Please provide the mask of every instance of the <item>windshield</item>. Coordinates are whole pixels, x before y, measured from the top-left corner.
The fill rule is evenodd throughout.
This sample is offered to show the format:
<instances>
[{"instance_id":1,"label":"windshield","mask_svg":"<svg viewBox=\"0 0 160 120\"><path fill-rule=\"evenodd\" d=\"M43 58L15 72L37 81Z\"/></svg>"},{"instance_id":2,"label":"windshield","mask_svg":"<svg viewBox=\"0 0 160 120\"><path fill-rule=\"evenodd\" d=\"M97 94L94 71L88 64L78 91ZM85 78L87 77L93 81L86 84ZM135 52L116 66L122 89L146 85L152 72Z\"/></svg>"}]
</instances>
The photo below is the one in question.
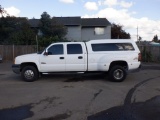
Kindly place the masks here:
<instances>
[{"instance_id":1,"label":"windshield","mask_svg":"<svg viewBox=\"0 0 160 120\"><path fill-rule=\"evenodd\" d=\"M48 49L48 46L46 47L41 48L41 50L36 53L38 54L42 54L44 50L45 51L47 47Z\"/></svg>"},{"instance_id":2,"label":"windshield","mask_svg":"<svg viewBox=\"0 0 160 120\"><path fill-rule=\"evenodd\" d=\"M46 50L50 45L46 46L48 47L43 47L43 49L41 49L41 50L36 53L38 54L42 54L44 50L45 52Z\"/></svg>"}]
</instances>

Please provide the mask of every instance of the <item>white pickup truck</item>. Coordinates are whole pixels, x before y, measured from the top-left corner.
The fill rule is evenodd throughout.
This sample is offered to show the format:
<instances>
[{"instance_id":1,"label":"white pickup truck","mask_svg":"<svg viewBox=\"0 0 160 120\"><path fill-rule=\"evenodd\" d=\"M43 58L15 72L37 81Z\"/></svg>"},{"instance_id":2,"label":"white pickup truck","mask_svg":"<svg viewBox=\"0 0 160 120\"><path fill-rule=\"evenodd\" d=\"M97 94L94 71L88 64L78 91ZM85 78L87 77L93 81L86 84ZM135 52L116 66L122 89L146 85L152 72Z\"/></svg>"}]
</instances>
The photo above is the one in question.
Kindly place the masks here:
<instances>
[{"instance_id":1,"label":"white pickup truck","mask_svg":"<svg viewBox=\"0 0 160 120\"><path fill-rule=\"evenodd\" d=\"M128 40L124 39L118 40L111 39L108 39L104 40L93 40L86 42L64 42L54 43L50 45L41 53L22 55L15 58L15 62L12 66L12 70L16 73L21 73L22 78L26 81L30 82L38 79L40 73L49 73L74 72L107 72L110 80L119 82L124 80L126 77L128 69L129 70L131 70L136 69L140 67L140 63L141 55L139 50L137 46L133 40Z\"/></svg>"}]
</instances>

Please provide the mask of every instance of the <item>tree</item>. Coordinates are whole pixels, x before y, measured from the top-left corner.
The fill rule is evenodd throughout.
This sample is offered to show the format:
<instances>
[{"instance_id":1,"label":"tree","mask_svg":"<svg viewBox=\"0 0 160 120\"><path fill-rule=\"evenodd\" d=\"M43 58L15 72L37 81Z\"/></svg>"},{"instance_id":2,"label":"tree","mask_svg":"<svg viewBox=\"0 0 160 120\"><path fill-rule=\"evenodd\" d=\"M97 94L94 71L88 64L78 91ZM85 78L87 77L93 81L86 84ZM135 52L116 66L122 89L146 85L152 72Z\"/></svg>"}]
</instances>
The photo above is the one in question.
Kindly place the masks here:
<instances>
[{"instance_id":1,"label":"tree","mask_svg":"<svg viewBox=\"0 0 160 120\"><path fill-rule=\"evenodd\" d=\"M36 36L35 38L36 35L32 29L31 30L29 23L28 25L28 21L24 20L25 21L21 21L20 25L21 23L21 25L19 29L19 31L18 29L15 33L14 31L10 36L11 41L12 39L12 43L20 45L35 45L36 43Z\"/></svg>"},{"instance_id":2,"label":"tree","mask_svg":"<svg viewBox=\"0 0 160 120\"><path fill-rule=\"evenodd\" d=\"M138 38L139 43L141 40L142 42L142 37L140 35Z\"/></svg>"},{"instance_id":3,"label":"tree","mask_svg":"<svg viewBox=\"0 0 160 120\"><path fill-rule=\"evenodd\" d=\"M4 9L0 4L0 13L2 17L7 16L5 15L9 16L9 15L5 9L4 11Z\"/></svg>"},{"instance_id":4,"label":"tree","mask_svg":"<svg viewBox=\"0 0 160 120\"><path fill-rule=\"evenodd\" d=\"M48 37L50 38L45 37L41 37L38 39L39 43L39 49L40 51L42 46L42 50L45 46L46 47L50 44L54 42L52 41L57 42L59 41L59 38L56 36L52 37Z\"/></svg>"},{"instance_id":5,"label":"tree","mask_svg":"<svg viewBox=\"0 0 160 120\"><path fill-rule=\"evenodd\" d=\"M15 28L19 26L16 26L15 18L13 17L3 17L1 18L0 19L0 44L9 44L10 43L9 38L11 33L12 34L14 31L15 33Z\"/></svg>"},{"instance_id":6,"label":"tree","mask_svg":"<svg viewBox=\"0 0 160 120\"><path fill-rule=\"evenodd\" d=\"M51 19L50 15L46 12L43 12L41 16L39 27L40 29L43 34L43 36L51 36L52 35L51 30Z\"/></svg>"},{"instance_id":7,"label":"tree","mask_svg":"<svg viewBox=\"0 0 160 120\"><path fill-rule=\"evenodd\" d=\"M154 36L152 41L157 42L158 42L158 36L156 35Z\"/></svg>"},{"instance_id":8,"label":"tree","mask_svg":"<svg viewBox=\"0 0 160 120\"><path fill-rule=\"evenodd\" d=\"M67 33L67 28L62 24L57 22L55 18L53 17L51 21L52 21L51 25L52 25L51 29L52 33L54 36L58 36L58 38L63 39L64 37Z\"/></svg>"},{"instance_id":9,"label":"tree","mask_svg":"<svg viewBox=\"0 0 160 120\"><path fill-rule=\"evenodd\" d=\"M47 12L43 12L41 16L40 22L39 26L40 30L42 33L43 34L41 38L39 38L39 42L42 47L43 47L51 43L52 42L62 41L64 40L64 36L67 34L67 30L65 26L62 24L58 23L54 17L52 19L50 16Z\"/></svg>"},{"instance_id":10,"label":"tree","mask_svg":"<svg viewBox=\"0 0 160 120\"><path fill-rule=\"evenodd\" d=\"M40 23L39 27L45 37L52 37L57 36L61 39L62 38L67 34L67 30L65 26L57 22L55 18L53 17L52 19L50 16L47 12L43 12L41 16Z\"/></svg>"},{"instance_id":11,"label":"tree","mask_svg":"<svg viewBox=\"0 0 160 120\"><path fill-rule=\"evenodd\" d=\"M4 17L0 18L0 44L15 44L28 45L35 44L35 34L32 29L31 29L27 19L25 18L19 18L7 16L8 17Z\"/></svg>"},{"instance_id":12,"label":"tree","mask_svg":"<svg viewBox=\"0 0 160 120\"><path fill-rule=\"evenodd\" d=\"M111 27L111 39L130 39L131 38L129 33L127 33L123 30L123 26L118 24L113 23Z\"/></svg>"}]
</instances>

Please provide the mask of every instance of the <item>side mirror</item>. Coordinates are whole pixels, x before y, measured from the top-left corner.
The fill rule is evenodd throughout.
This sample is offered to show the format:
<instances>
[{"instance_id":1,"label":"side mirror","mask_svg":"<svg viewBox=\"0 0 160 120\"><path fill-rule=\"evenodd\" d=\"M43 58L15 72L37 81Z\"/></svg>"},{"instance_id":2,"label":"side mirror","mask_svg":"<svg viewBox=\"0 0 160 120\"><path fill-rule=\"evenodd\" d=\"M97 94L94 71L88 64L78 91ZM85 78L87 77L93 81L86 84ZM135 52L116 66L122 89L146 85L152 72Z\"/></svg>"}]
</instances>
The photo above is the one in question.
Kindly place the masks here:
<instances>
[{"instance_id":1,"label":"side mirror","mask_svg":"<svg viewBox=\"0 0 160 120\"><path fill-rule=\"evenodd\" d=\"M48 52L45 51L44 54L46 56L48 56Z\"/></svg>"}]
</instances>

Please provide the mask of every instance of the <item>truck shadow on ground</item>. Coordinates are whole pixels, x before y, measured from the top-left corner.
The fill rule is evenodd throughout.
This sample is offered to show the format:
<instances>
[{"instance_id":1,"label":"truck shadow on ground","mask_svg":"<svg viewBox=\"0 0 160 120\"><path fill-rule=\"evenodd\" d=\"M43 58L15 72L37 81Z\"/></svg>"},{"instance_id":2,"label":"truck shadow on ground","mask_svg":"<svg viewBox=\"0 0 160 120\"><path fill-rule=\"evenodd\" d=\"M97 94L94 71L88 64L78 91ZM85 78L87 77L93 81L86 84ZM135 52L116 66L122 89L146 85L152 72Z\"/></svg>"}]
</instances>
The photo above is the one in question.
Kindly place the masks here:
<instances>
[{"instance_id":1,"label":"truck shadow on ground","mask_svg":"<svg viewBox=\"0 0 160 120\"><path fill-rule=\"evenodd\" d=\"M126 96L125 101L124 99L124 104L121 106L114 107L103 111L95 114L93 115L88 116L87 120L160 120L160 114L159 116L160 110L160 95L154 97L144 102L134 102L132 103L131 99L133 95L137 88L146 83L150 81L155 79L160 78L160 76L157 77L148 79L141 82L137 84L132 88L129 91Z\"/></svg>"},{"instance_id":2,"label":"truck shadow on ground","mask_svg":"<svg viewBox=\"0 0 160 120\"><path fill-rule=\"evenodd\" d=\"M107 75L100 73L92 74L94 73L84 74L67 74L63 73L65 74L59 73L53 73L49 74L45 74L39 77L39 79L33 82L43 81L47 81L58 82L56 81L65 82L77 82L92 81L96 80L101 81L99 80L104 81L109 81L108 77L107 76ZM12 74L9 76L6 74L0 74L0 78L2 76L7 76L3 79L6 80L12 81L15 80L13 81L20 82L24 82L24 81L18 73L18 75ZM11 78L12 80L10 80Z\"/></svg>"},{"instance_id":3,"label":"truck shadow on ground","mask_svg":"<svg viewBox=\"0 0 160 120\"><path fill-rule=\"evenodd\" d=\"M65 82L80 82L97 80L107 81L109 79L106 77L107 76L101 73L95 73L97 74L90 73L86 73L88 74L52 74L44 75L39 79L44 80L53 80L58 81L56 80L60 81L58 80Z\"/></svg>"},{"instance_id":4,"label":"truck shadow on ground","mask_svg":"<svg viewBox=\"0 0 160 120\"><path fill-rule=\"evenodd\" d=\"M86 74L82 75L74 76L73 77L66 80L63 82L76 82L81 81L84 82L82 81L93 80L101 80L105 81L108 80L105 76L105 75L101 73L102 74L98 73L100 74L95 74L91 73L93 74Z\"/></svg>"}]
</instances>

